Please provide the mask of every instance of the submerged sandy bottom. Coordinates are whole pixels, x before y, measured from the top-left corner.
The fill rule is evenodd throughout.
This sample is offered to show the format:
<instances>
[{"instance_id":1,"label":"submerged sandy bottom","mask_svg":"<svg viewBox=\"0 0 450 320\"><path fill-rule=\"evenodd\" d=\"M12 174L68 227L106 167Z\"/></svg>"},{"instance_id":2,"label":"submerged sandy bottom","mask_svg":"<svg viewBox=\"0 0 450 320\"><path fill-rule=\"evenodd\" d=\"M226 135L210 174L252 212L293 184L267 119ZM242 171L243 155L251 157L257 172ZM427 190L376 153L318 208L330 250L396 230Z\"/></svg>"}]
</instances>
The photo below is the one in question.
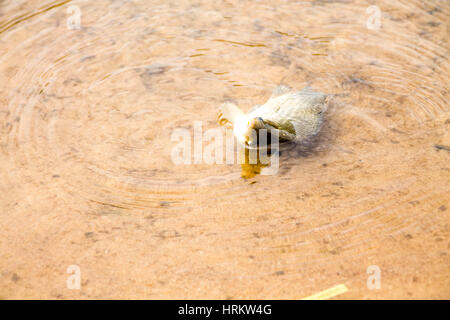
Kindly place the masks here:
<instances>
[{"instance_id":1,"label":"submerged sandy bottom","mask_svg":"<svg viewBox=\"0 0 450 320\"><path fill-rule=\"evenodd\" d=\"M448 34L449 5L444 1L376 1L381 13L379 29L366 11L373 1L304 2L274 1L228 1L218 5L213 1L102 1L5 1L0 3L0 273L0 298L83 298L298 299L339 284L345 284L349 290L340 298L450 298L449 257L450 140ZM272 89L282 83L301 89L306 85L331 95L325 124L319 136L309 146L290 146L282 152L277 175L258 175L259 168L238 164L173 164L171 134L179 127L193 133L194 121L201 121L203 130L217 128L216 109L224 100L232 100L245 110L266 101ZM381 272L381 289L367 289L367 267L378 266ZM67 288L68 266L76 265L82 273L80 290ZM69 29L67 21L79 7L81 15L80 29Z\"/></svg>"}]
</instances>

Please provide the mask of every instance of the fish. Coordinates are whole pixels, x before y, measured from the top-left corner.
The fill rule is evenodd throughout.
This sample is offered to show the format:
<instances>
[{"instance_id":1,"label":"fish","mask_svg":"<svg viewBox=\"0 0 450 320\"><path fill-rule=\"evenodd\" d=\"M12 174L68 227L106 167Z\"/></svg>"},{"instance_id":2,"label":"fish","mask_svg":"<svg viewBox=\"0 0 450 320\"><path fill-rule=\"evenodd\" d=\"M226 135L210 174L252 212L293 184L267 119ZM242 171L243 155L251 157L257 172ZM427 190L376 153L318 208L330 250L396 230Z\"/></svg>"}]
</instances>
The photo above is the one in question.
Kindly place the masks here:
<instances>
[{"instance_id":1,"label":"fish","mask_svg":"<svg viewBox=\"0 0 450 320\"><path fill-rule=\"evenodd\" d=\"M315 91L308 86L301 90L296 90L284 85L280 85L274 89L271 96L265 104L255 106L246 114L235 104L231 102L225 102L219 108L217 120L220 125L233 129L233 134L239 142L249 147L255 147L258 143L257 137L260 130L266 130L271 134L277 136L280 142L288 141L293 142L303 142L308 140L315 136L321 129L327 107L327 99L329 95Z\"/></svg>"}]
</instances>

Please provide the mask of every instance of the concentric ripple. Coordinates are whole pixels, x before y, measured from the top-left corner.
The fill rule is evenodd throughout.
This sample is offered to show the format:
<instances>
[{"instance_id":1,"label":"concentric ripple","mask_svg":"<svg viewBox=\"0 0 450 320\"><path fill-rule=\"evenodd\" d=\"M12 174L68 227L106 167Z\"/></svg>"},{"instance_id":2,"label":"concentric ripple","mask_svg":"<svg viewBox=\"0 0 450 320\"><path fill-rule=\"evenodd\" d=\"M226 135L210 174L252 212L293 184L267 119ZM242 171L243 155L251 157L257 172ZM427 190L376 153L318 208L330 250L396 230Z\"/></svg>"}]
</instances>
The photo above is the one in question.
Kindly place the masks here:
<instances>
[{"instance_id":1,"label":"concentric ripple","mask_svg":"<svg viewBox=\"0 0 450 320\"><path fill-rule=\"evenodd\" d=\"M287 277L298 277L300 267L311 271L331 265L339 255L345 261L354 261L376 255L383 240L419 230L428 212L442 206L449 193L448 181L442 181L443 172L448 175L448 156L445 151L435 151L434 144L448 145L449 105L448 18L450 9L448 3L440 1L376 1L382 13L380 29L367 28L369 1L314 1L310 2L260 1L250 4L243 1L195 1L101 1L55 1L37 5L34 1L1 2L0 7L0 66L2 87L0 117L1 150L3 206L12 212L23 185L32 186L65 201L71 210L103 215L105 207L124 215L150 213L198 216L209 231L195 239L213 245L225 242L233 250L218 266L228 272L229 279L253 279L270 275L282 268ZM172 133L181 127L194 137L194 123L201 121L203 132L219 127L215 121L217 108L223 101L232 100L245 110L268 100L272 88L285 83L300 90L306 85L331 95L326 122L320 135L308 146L290 146L282 151L277 175L242 179L240 164L174 164ZM76 6L82 14L80 29L69 29L67 23L69 6ZM230 266L226 259L248 255L259 262L257 267L247 261Z\"/></svg>"}]
</instances>

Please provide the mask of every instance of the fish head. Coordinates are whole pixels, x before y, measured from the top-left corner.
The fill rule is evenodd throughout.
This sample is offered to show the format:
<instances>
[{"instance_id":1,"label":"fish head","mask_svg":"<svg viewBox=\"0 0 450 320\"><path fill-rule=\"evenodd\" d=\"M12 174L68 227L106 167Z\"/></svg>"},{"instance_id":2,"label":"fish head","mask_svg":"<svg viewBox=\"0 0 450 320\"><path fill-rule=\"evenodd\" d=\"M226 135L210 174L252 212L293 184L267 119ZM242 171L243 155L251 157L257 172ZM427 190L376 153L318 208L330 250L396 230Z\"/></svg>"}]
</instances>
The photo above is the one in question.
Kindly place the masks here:
<instances>
[{"instance_id":1,"label":"fish head","mask_svg":"<svg viewBox=\"0 0 450 320\"><path fill-rule=\"evenodd\" d=\"M266 128L266 125L264 121L261 117L257 117L250 119L249 124L249 128L252 129L257 130Z\"/></svg>"},{"instance_id":2,"label":"fish head","mask_svg":"<svg viewBox=\"0 0 450 320\"><path fill-rule=\"evenodd\" d=\"M246 116L243 116L236 119L234 127L234 133L239 142L253 147L257 146L258 142L258 133L260 129L266 129L267 126L262 118L258 117L250 118Z\"/></svg>"},{"instance_id":3,"label":"fish head","mask_svg":"<svg viewBox=\"0 0 450 320\"><path fill-rule=\"evenodd\" d=\"M251 147L256 147L258 144L258 140L259 130L264 129L268 128L267 127L264 121L261 117L254 117L249 120L248 131L247 129L246 136L246 144Z\"/></svg>"}]
</instances>

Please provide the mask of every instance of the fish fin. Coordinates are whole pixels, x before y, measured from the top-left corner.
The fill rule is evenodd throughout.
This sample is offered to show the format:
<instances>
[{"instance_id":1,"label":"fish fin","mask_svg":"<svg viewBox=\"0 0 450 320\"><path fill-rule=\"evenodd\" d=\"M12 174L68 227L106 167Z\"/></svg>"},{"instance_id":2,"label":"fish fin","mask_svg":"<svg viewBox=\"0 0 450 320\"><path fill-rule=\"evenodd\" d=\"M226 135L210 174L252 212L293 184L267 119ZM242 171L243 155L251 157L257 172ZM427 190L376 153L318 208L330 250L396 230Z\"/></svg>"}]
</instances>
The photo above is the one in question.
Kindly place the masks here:
<instances>
[{"instance_id":1,"label":"fish fin","mask_svg":"<svg viewBox=\"0 0 450 320\"><path fill-rule=\"evenodd\" d=\"M277 136L278 136L279 142L291 141L295 141L296 139L295 129L291 129L294 130L294 133L287 131L289 130L282 129L278 129L274 127L271 130L271 134Z\"/></svg>"},{"instance_id":2,"label":"fish fin","mask_svg":"<svg viewBox=\"0 0 450 320\"><path fill-rule=\"evenodd\" d=\"M281 142L286 141L295 141L296 139L296 134L293 134L287 131L281 130L279 134L279 139L280 137Z\"/></svg>"},{"instance_id":3,"label":"fish fin","mask_svg":"<svg viewBox=\"0 0 450 320\"><path fill-rule=\"evenodd\" d=\"M272 92L271 98L277 97L292 91L292 90L293 89L288 86L284 85L280 85L276 87Z\"/></svg>"},{"instance_id":4,"label":"fish fin","mask_svg":"<svg viewBox=\"0 0 450 320\"><path fill-rule=\"evenodd\" d=\"M325 97L328 96L322 92L316 91L312 88L310 84L306 84L308 85L306 86L300 91L298 92L304 94L321 95Z\"/></svg>"},{"instance_id":5,"label":"fish fin","mask_svg":"<svg viewBox=\"0 0 450 320\"><path fill-rule=\"evenodd\" d=\"M220 125L228 127L233 127L234 123L238 117L244 115L244 114L240 108L235 105L235 104L230 102L226 102L220 106L217 117L217 121Z\"/></svg>"},{"instance_id":6,"label":"fish fin","mask_svg":"<svg viewBox=\"0 0 450 320\"><path fill-rule=\"evenodd\" d=\"M314 90L311 86L309 82L300 92L301 94L308 95L324 95L324 96L326 95L322 93Z\"/></svg>"}]
</instances>

